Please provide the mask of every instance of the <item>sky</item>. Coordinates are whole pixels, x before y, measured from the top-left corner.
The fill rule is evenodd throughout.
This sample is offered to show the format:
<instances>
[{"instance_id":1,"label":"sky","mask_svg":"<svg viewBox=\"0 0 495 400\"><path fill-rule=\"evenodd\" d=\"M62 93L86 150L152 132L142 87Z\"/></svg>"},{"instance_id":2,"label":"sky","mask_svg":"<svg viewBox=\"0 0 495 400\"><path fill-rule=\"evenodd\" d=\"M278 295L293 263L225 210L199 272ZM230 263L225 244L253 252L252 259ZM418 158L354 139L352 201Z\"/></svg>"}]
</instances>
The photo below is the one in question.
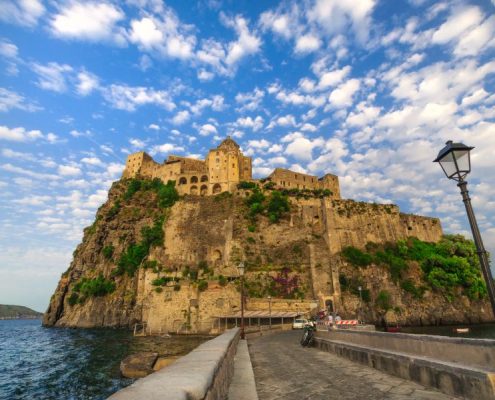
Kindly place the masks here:
<instances>
[{"instance_id":1,"label":"sky","mask_svg":"<svg viewBox=\"0 0 495 400\"><path fill-rule=\"evenodd\" d=\"M169 154L200 158L229 134L253 160L254 177L265 177L277 166L320 176L327 172L339 175L343 197L361 201L398 204L403 212L439 217L445 232L469 234L469 226L458 189L432 161L448 139L474 146L469 188L486 247L495 253L495 1L369 0L229 1L93 0L0 0L0 304L22 304L44 311L62 273L68 268L76 245L81 241L83 228L90 225L112 182L120 178L128 153L145 150L161 163Z\"/></svg>"}]
</instances>

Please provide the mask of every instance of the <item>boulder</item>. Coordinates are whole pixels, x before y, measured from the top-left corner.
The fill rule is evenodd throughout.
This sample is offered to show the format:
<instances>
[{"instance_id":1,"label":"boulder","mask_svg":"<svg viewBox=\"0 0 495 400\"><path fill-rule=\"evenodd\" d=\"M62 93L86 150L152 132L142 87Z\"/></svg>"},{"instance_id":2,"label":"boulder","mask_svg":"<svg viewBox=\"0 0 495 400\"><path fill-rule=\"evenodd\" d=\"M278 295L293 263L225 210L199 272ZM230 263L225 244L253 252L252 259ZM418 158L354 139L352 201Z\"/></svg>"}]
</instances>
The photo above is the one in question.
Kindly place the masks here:
<instances>
[{"instance_id":1,"label":"boulder","mask_svg":"<svg viewBox=\"0 0 495 400\"><path fill-rule=\"evenodd\" d=\"M122 375L127 378L139 378L144 377L155 371L152 369L158 357L158 353L150 352L142 352L130 355L123 360L120 365L120 370Z\"/></svg>"}]
</instances>

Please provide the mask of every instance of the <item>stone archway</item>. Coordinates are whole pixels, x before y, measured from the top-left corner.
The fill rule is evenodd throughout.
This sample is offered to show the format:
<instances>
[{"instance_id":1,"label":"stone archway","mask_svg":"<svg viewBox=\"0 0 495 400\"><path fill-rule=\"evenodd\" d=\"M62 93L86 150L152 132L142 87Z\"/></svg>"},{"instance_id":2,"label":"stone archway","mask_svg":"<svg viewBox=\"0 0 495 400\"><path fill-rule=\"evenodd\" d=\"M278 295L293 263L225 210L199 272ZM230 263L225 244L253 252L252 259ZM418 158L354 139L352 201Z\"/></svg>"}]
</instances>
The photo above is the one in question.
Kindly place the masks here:
<instances>
[{"instance_id":1,"label":"stone archway","mask_svg":"<svg viewBox=\"0 0 495 400\"><path fill-rule=\"evenodd\" d=\"M198 183L198 177L196 176L192 176L190 180L190 183Z\"/></svg>"},{"instance_id":2,"label":"stone archway","mask_svg":"<svg viewBox=\"0 0 495 400\"><path fill-rule=\"evenodd\" d=\"M216 183L213 187L213 194L217 194L222 192L222 188L220 184Z\"/></svg>"},{"instance_id":3,"label":"stone archway","mask_svg":"<svg viewBox=\"0 0 495 400\"><path fill-rule=\"evenodd\" d=\"M207 185L202 185L200 189L200 195L203 196L207 195L208 193L208 189Z\"/></svg>"},{"instance_id":4,"label":"stone archway","mask_svg":"<svg viewBox=\"0 0 495 400\"><path fill-rule=\"evenodd\" d=\"M222 254L220 250L217 249L213 251L212 255L213 261L214 261L216 265L222 261Z\"/></svg>"},{"instance_id":5,"label":"stone archway","mask_svg":"<svg viewBox=\"0 0 495 400\"><path fill-rule=\"evenodd\" d=\"M178 184L181 185L187 184L187 179L185 177L181 177L179 180Z\"/></svg>"},{"instance_id":6,"label":"stone archway","mask_svg":"<svg viewBox=\"0 0 495 400\"><path fill-rule=\"evenodd\" d=\"M201 182L208 182L208 177L207 175L203 175L202 177L201 175Z\"/></svg>"},{"instance_id":7,"label":"stone archway","mask_svg":"<svg viewBox=\"0 0 495 400\"><path fill-rule=\"evenodd\" d=\"M192 185L194 186L191 186L190 190L190 194L193 195L198 195L198 187L196 185Z\"/></svg>"}]
</instances>

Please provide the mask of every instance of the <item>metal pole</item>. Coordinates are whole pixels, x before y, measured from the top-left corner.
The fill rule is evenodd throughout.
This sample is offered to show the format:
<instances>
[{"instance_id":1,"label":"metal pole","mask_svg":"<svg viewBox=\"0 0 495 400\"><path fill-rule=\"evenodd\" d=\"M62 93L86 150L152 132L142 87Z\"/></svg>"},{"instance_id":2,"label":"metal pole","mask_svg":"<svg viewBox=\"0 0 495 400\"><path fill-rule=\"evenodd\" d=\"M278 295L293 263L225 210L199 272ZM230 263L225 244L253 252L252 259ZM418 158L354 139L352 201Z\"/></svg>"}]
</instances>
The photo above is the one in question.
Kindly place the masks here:
<instances>
[{"instance_id":1,"label":"metal pole","mask_svg":"<svg viewBox=\"0 0 495 400\"><path fill-rule=\"evenodd\" d=\"M484 247L481 235L477 223L467 188L467 181L462 180L458 183L466 210L471 228L479 259L482 272L486 283L488 295L491 303L493 314L495 318L495 287L489 264L487 253Z\"/></svg>"},{"instance_id":2,"label":"metal pole","mask_svg":"<svg viewBox=\"0 0 495 400\"><path fill-rule=\"evenodd\" d=\"M271 297L267 298L269 299L269 328L271 331L272 327L271 314L271 299L272 301Z\"/></svg>"},{"instance_id":3,"label":"metal pole","mask_svg":"<svg viewBox=\"0 0 495 400\"><path fill-rule=\"evenodd\" d=\"M359 316L361 320L363 319L362 316L362 288L360 285L358 288L360 296L359 312Z\"/></svg>"},{"instance_id":4,"label":"metal pole","mask_svg":"<svg viewBox=\"0 0 495 400\"><path fill-rule=\"evenodd\" d=\"M245 339L245 335L244 318L244 275L241 275L241 335L241 339Z\"/></svg>"}]
</instances>

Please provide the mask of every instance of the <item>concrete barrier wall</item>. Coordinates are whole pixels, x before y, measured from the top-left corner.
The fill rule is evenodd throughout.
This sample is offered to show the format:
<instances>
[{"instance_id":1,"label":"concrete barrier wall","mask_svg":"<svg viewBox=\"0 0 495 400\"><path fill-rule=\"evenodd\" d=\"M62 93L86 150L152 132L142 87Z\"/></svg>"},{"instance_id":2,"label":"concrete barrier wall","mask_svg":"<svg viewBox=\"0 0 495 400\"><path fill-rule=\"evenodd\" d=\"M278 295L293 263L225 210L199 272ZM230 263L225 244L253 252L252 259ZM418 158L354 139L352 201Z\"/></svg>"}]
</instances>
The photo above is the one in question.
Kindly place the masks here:
<instances>
[{"instance_id":1,"label":"concrete barrier wall","mask_svg":"<svg viewBox=\"0 0 495 400\"><path fill-rule=\"evenodd\" d=\"M437 336L371 332L347 331L333 331L327 332L317 331L315 343L319 348L399 377L417 382L425 386L435 388L449 395L470 399L483 400L495 400L495 340L450 338Z\"/></svg>"},{"instance_id":2,"label":"concrete barrier wall","mask_svg":"<svg viewBox=\"0 0 495 400\"><path fill-rule=\"evenodd\" d=\"M335 331L323 332L319 331L316 335L330 340L356 344L357 345L410 354L417 356L427 357L439 360L482 368L493 368L495 372L495 340L487 339L479 339L457 338L441 336L423 335L418 335L402 333L394 333L355 331L349 330L341 331Z\"/></svg>"},{"instance_id":3,"label":"concrete barrier wall","mask_svg":"<svg viewBox=\"0 0 495 400\"><path fill-rule=\"evenodd\" d=\"M174 364L137 381L130 386L119 391L108 398L112 400L133 400L137 399L156 400L218 400L226 398L234 369L234 358L240 336L239 328L234 328L215 338L203 344L185 356L177 360Z\"/></svg>"}]
</instances>

